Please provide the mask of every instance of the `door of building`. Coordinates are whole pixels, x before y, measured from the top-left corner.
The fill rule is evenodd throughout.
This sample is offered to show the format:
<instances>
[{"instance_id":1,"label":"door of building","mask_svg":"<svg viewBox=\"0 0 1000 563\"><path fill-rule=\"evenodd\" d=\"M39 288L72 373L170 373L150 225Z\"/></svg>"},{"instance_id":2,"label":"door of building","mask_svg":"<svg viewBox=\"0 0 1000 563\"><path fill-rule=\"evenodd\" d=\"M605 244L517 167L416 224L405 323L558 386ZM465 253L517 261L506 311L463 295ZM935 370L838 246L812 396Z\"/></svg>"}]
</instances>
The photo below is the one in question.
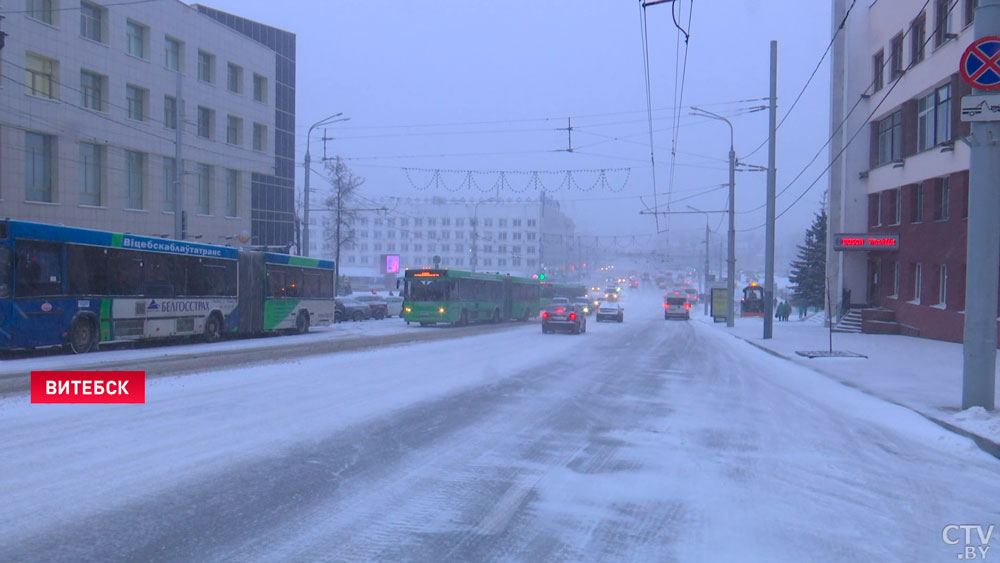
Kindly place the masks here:
<instances>
[{"instance_id":1,"label":"door of building","mask_svg":"<svg viewBox=\"0 0 1000 563\"><path fill-rule=\"evenodd\" d=\"M868 276L869 282L868 297L867 301L869 306L876 307L880 306L881 290L881 270L882 264L880 258L870 258L868 262Z\"/></svg>"}]
</instances>

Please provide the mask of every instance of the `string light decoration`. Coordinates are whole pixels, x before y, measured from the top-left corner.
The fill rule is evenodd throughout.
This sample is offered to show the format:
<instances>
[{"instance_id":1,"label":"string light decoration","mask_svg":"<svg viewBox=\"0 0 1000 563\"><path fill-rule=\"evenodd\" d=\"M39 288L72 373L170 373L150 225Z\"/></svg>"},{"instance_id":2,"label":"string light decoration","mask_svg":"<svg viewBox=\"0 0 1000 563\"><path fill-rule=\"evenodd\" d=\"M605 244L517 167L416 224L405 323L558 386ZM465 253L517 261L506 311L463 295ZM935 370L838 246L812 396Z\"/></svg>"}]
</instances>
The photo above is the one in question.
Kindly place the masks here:
<instances>
[{"instance_id":1,"label":"string light decoration","mask_svg":"<svg viewBox=\"0 0 1000 563\"><path fill-rule=\"evenodd\" d=\"M499 170L480 171L476 170L434 169L403 167L403 172L410 186L417 191L442 190L450 192L471 191L499 194L504 191L519 194L527 192L543 192L576 191L587 192L598 191L615 193L622 192L628 184L631 174L631 167L615 168L539 171Z\"/></svg>"}]
</instances>

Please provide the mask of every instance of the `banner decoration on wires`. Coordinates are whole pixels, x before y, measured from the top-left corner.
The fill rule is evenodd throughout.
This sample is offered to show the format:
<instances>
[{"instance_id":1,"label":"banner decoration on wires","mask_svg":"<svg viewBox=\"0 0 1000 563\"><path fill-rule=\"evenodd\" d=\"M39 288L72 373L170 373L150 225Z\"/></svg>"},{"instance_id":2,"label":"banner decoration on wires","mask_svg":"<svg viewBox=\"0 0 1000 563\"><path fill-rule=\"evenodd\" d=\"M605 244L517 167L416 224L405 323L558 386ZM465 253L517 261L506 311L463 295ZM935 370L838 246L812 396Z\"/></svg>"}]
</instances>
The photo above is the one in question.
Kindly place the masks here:
<instances>
[{"instance_id":1,"label":"banner decoration on wires","mask_svg":"<svg viewBox=\"0 0 1000 563\"><path fill-rule=\"evenodd\" d=\"M539 171L493 170L488 171L414 168L404 167L402 169L411 187L419 191L446 191L451 192L472 191L499 194L503 192L521 194L526 192L593 191L618 193L624 190L628 183L631 173L631 167L615 168Z\"/></svg>"}]
</instances>

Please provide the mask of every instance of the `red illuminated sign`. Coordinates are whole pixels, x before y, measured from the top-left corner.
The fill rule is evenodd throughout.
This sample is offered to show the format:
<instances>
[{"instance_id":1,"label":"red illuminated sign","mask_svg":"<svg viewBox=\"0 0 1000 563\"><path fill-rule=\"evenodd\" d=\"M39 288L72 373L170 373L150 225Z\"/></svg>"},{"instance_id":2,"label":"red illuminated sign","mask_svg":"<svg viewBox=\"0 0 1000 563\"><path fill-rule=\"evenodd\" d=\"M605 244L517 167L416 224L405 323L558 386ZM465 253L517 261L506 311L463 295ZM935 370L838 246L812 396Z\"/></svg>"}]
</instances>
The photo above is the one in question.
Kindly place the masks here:
<instances>
[{"instance_id":1,"label":"red illuminated sign","mask_svg":"<svg viewBox=\"0 0 1000 563\"><path fill-rule=\"evenodd\" d=\"M899 246L899 235L895 233L863 233L859 234L835 234L834 243L834 250L893 251L898 250Z\"/></svg>"},{"instance_id":2,"label":"red illuminated sign","mask_svg":"<svg viewBox=\"0 0 1000 563\"><path fill-rule=\"evenodd\" d=\"M145 403L145 371L32 371L30 379L31 395L31 403Z\"/></svg>"}]
</instances>

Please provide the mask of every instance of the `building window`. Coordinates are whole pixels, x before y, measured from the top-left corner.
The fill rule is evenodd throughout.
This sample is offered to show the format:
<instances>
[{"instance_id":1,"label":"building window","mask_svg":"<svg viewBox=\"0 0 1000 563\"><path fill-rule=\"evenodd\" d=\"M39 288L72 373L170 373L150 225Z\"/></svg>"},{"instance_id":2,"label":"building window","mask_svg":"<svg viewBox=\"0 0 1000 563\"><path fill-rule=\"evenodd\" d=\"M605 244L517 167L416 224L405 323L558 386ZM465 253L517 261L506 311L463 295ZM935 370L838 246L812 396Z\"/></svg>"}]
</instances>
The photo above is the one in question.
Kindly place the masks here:
<instances>
[{"instance_id":1,"label":"building window","mask_svg":"<svg viewBox=\"0 0 1000 563\"><path fill-rule=\"evenodd\" d=\"M210 214L211 208L210 204L211 198L212 165L200 163L197 166L197 180L198 184L197 191L197 207L196 212L205 215Z\"/></svg>"},{"instance_id":2,"label":"building window","mask_svg":"<svg viewBox=\"0 0 1000 563\"><path fill-rule=\"evenodd\" d=\"M922 264L916 263L914 270L914 297L913 301L917 303L921 303L922 285Z\"/></svg>"},{"instance_id":3,"label":"building window","mask_svg":"<svg viewBox=\"0 0 1000 563\"><path fill-rule=\"evenodd\" d=\"M182 53L182 41L169 37L165 37L165 67L178 72L182 70L182 62L183 58Z\"/></svg>"},{"instance_id":4,"label":"building window","mask_svg":"<svg viewBox=\"0 0 1000 563\"><path fill-rule=\"evenodd\" d=\"M938 303L946 307L947 299L948 268L946 264L942 264L940 267L939 280L939 288Z\"/></svg>"},{"instance_id":5,"label":"building window","mask_svg":"<svg viewBox=\"0 0 1000 563\"><path fill-rule=\"evenodd\" d=\"M241 145L242 143L243 120L241 118L230 115L227 118L227 143L234 145Z\"/></svg>"},{"instance_id":6,"label":"building window","mask_svg":"<svg viewBox=\"0 0 1000 563\"><path fill-rule=\"evenodd\" d=\"M536 233L534 232L530 232L528 233L527 234L527 240L532 241L536 240Z\"/></svg>"},{"instance_id":7,"label":"building window","mask_svg":"<svg viewBox=\"0 0 1000 563\"><path fill-rule=\"evenodd\" d=\"M230 217L238 217L238 196L241 182L240 171L233 169L226 169L226 215Z\"/></svg>"},{"instance_id":8,"label":"building window","mask_svg":"<svg viewBox=\"0 0 1000 563\"><path fill-rule=\"evenodd\" d=\"M897 188L891 191L892 207L894 213L892 225L897 225L901 224L901 213L902 209L901 200L901 188Z\"/></svg>"},{"instance_id":9,"label":"building window","mask_svg":"<svg viewBox=\"0 0 1000 563\"><path fill-rule=\"evenodd\" d=\"M917 184L912 187L911 198L911 223L919 223L923 221L924 192L922 184Z\"/></svg>"},{"instance_id":10,"label":"building window","mask_svg":"<svg viewBox=\"0 0 1000 563\"><path fill-rule=\"evenodd\" d=\"M964 25L967 26L973 23L976 9L978 6L979 0L965 0L964 9Z\"/></svg>"},{"instance_id":11,"label":"building window","mask_svg":"<svg viewBox=\"0 0 1000 563\"><path fill-rule=\"evenodd\" d=\"M102 111L105 109L105 102L104 87L106 80L104 76L85 70L81 70L80 79L81 89L81 106L87 109Z\"/></svg>"},{"instance_id":12,"label":"building window","mask_svg":"<svg viewBox=\"0 0 1000 563\"><path fill-rule=\"evenodd\" d=\"M126 91L128 118L139 121L145 121L146 117L146 109L147 90L133 85L126 85Z\"/></svg>"},{"instance_id":13,"label":"building window","mask_svg":"<svg viewBox=\"0 0 1000 563\"><path fill-rule=\"evenodd\" d=\"M903 73L903 34L901 33L891 40L890 62L890 72L891 80L897 80Z\"/></svg>"},{"instance_id":14,"label":"building window","mask_svg":"<svg viewBox=\"0 0 1000 563\"><path fill-rule=\"evenodd\" d=\"M203 82L210 83L210 84L215 82L215 56L210 53L200 50L198 52L198 79Z\"/></svg>"},{"instance_id":15,"label":"building window","mask_svg":"<svg viewBox=\"0 0 1000 563\"><path fill-rule=\"evenodd\" d=\"M935 46L939 46L947 41L950 25L950 13L951 3L956 0L935 0L935 14L936 18L935 39Z\"/></svg>"},{"instance_id":16,"label":"building window","mask_svg":"<svg viewBox=\"0 0 1000 563\"><path fill-rule=\"evenodd\" d=\"M951 140L951 93L950 84L937 89L930 94L921 98L918 103L918 144L919 150L926 150L945 142Z\"/></svg>"},{"instance_id":17,"label":"building window","mask_svg":"<svg viewBox=\"0 0 1000 563\"><path fill-rule=\"evenodd\" d=\"M253 150L262 151L267 151L267 128L265 125L258 123L254 123L253 128L253 144L252 146Z\"/></svg>"},{"instance_id":18,"label":"building window","mask_svg":"<svg viewBox=\"0 0 1000 563\"><path fill-rule=\"evenodd\" d=\"M910 32L911 38L911 60L910 65L911 67L924 60L925 51L924 47L926 43L926 15L922 12L911 24L911 28Z\"/></svg>"},{"instance_id":19,"label":"building window","mask_svg":"<svg viewBox=\"0 0 1000 563\"><path fill-rule=\"evenodd\" d=\"M200 106L198 108L198 136L204 138L211 139L213 136L214 110Z\"/></svg>"},{"instance_id":20,"label":"building window","mask_svg":"<svg viewBox=\"0 0 1000 563\"><path fill-rule=\"evenodd\" d=\"M268 82L266 77L258 74L254 73L253 78L253 92L254 100L259 102L266 103L268 100Z\"/></svg>"},{"instance_id":21,"label":"building window","mask_svg":"<svg viewBox=\"0 0 1000 563\"><path fill-rule=\"evenodd\" d=\"M88 39L98 42L104 42L104 29L105 9L99 6L89 2L81 1L80 5L81 25L81 36Z\"/></svg>"},{"instance_id":22,"label":"building window","mask_svg":"<svg viewBox=\"0 0 1000 563\"><path fill-rule=\"evenodd\" d=\"M28 0L27 5L27 13L28 17L41 21L48 24L54 24L54 17L53 0Z\"/></svg>"},{"instance_id":23,"label":"building window","mask_svg":"<svg viewBox=\"0 0 1000 563\"><path fill-rule=\"evenodd\" d=\"M127 208L132 209L143 209L144 201L145 159L146 155L136 151L126 150L126 186Z\"/></svg>"},{"instance_id":24,"label":"building window","mask_svg":"<svg viewBox=\"0 0 1000 563\"><path fill-rule=\"evenodd\" d=\"M949 219L950 205L950 177L946 177L940 178L936 189L935 206L936 211L935 218L938 221L946 221Z\"/></svg>"},{"instance_id":25,"label":"building window","mask_svg":"<svg viewBox=\"0 0 1000 563\"><path fill-rule=\"evenodd\" d=\"M900 110L881 120L878 124L878 165L886 164L890 162L897 161L902 159L902 139L903 135L902 126L902 111Z\"/></svg>"},{"instance_id":26,"label":"building window","mask_svg":"<svg viewBox=\"0 0 1000 563\"><path fill-rule=\"evenodd\" d=\"M80 166L81 178L80 191L80 203L86 205L100 206L103 180L103 157L104 151L102 146L89 143L80 143Z\"/></svg>"},{"instance_id":27,"label":"building window","mask_svg":"<svg viewBox=\"0 0 1000 563\"><path fill-rule=\"evenodd\" d=\"M26 168L25 172L26 200L33 201L51 202L53 193L53 136L37 133L25 132L25 162Z\"/></svg>"},{"instance_id":28,"label":"building window","mask_svg":"<svg viewBox=\"0 0 1000 563\"><path fill-rule=\"evenodd\" d=\"M875 226L881 226L881 193L875 193L873 194L869 194L869 225L874 227Z\"/></svg>"},{"instance_id":29,"label":"building window","mask_svg":"<svg viewBox=\"0 0 1000 563\"><path fill-rule=\"evenodd\" d=\"M900 282L900 264L898 261L894 263L893 284L893 292L891 297L898 298Z\"/></svg>"},{"instance_id":30,"label":"building window","mask_svg":"<svg viewBox=\"0 0 1000 563\"><path fill-rule=\"evenodd\" d=\"M935 137L937 144L951 140L951 89L949 84L936 89L936 118Z\"/></svg>"},{"instance_id":31,"label":"building window","mask_svg":"<svg viewBox=\"0 0 1000 563\"><path fill-rule=\"evenodd\" d=\"M176 167L176 159L171 157L163 157L163 177L164 181L163 185L164 205L166 211L176 211L177 174Z\"/></svg>"},{"instance_id":32,"label":"building window","mask_svg":"<svg viewBox=\"0 0 1000 563\"><path fill-rule=\"evenodd\" d=\"M177 101L175 97L167 95L164 98L164 124L167 129L177 129L177 116L178 112L177 107Z\"/></svg>"},{"instance_id":33,"label":"building window","mask_svg":"<svg viewBox=\"0 0 1000 563\"><path fill-rule=\"evenodd\" d=\"M147 58L147 51L146 44L148 28L140 23L131 20L127 20L127 53L140 58Z\"/></svg>"},{"instance_id":34,"label":"building window","mask_svg":"<svg viewBox=\"0 0 1000 563\"><path fill-rule=\"evenodd\" d=\"M243 89L243 68L231 62L228 65L228 70L227 87L230 92L237 93L242 93Z\"/></svg>"},{"instance_id":35,"label":"building window","mask_svg":"<svg viewBox=\"0 0 1000 563\"><path fill-rule=\"evenodd\" d=\"M536 220L534 219L528 219L527 222L527 226L530 227L535 227L536 225Z\"/></svg>"},{"instance_id":36,"label":"building window","mask_svg":"<svg viewBox=\"0 0 1000 563\"><path fill-rule=\"evenodd\" d=\"M31 95L53 99L57 98L53 86L56 64L54 60L30 53L26 55L25 73L26 71L26 92Z\"/></svg>"},{"instance_id":37,"label":"building window","mask_svg":"<svg viewBox=\"0 0 1000 563\"><path fill-rule=\"evenodd\" d=\"M884 50L879 50L873 57L873 93L880 91L883 87L884 83L883 81L884 55Z\"/></svg>"}]
</instances>

